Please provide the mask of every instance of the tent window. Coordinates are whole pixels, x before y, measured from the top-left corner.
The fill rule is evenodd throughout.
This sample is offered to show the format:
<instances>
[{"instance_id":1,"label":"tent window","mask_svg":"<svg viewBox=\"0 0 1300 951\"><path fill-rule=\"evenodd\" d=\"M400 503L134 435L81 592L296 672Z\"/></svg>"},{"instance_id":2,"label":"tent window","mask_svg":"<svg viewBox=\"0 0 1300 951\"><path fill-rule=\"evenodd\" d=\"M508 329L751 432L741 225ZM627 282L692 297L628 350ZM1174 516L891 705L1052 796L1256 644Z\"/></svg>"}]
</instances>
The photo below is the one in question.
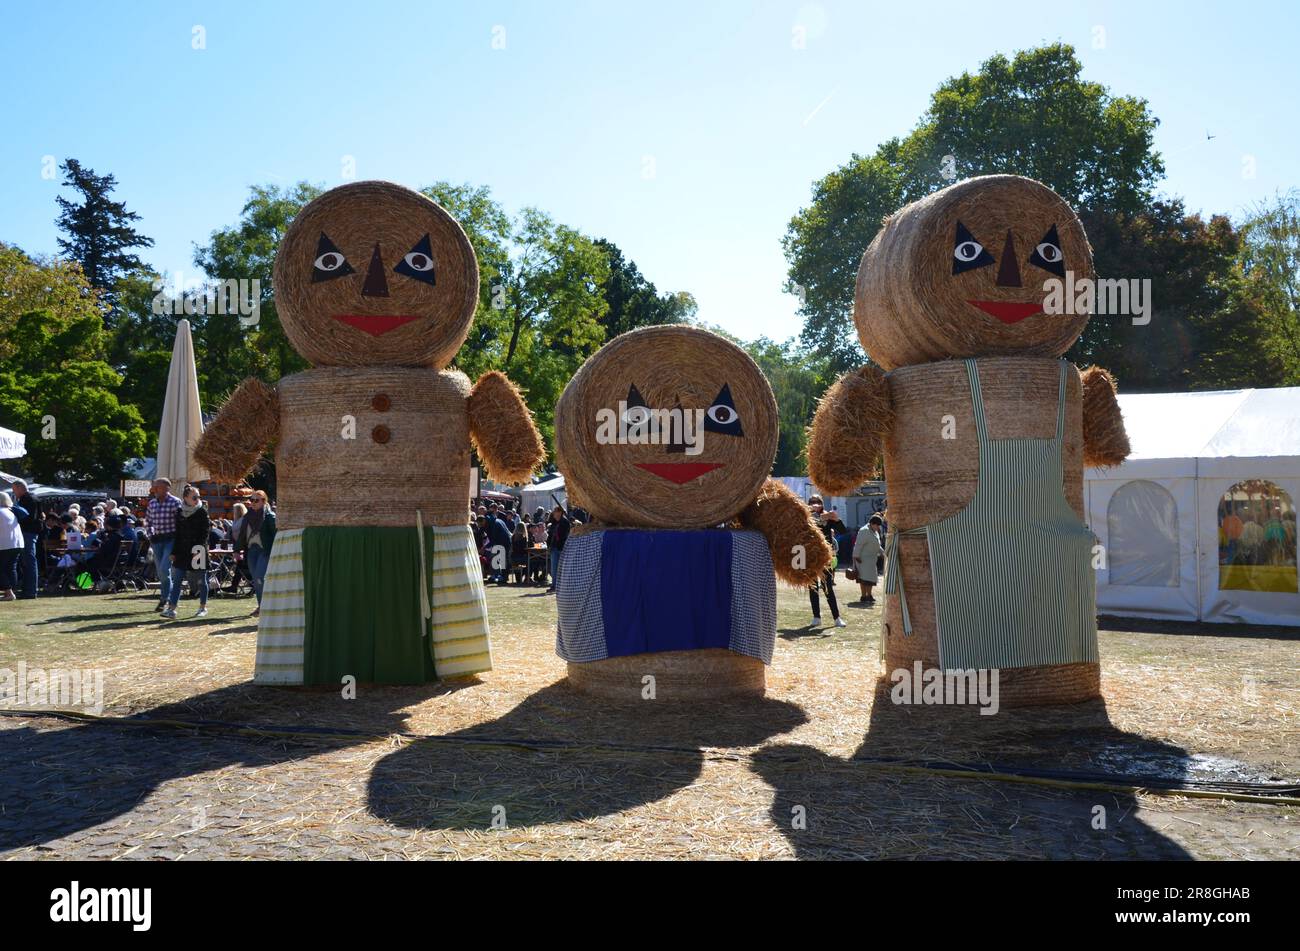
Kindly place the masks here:
<instances>
[{"instance_id":1,"label":"tent window","mask_svg":"<svg viewBox=\"0 0 1300 951\"><path fill-rule=\"evenodd\" d=\"M1295 505L1289 494L1268 480L1245 480L1231 487L1220 500L1218 508L1219 544L1219 588L1297 593L1297 519Z\"/></svg>"},{"instance_id":2,"label":"tent window","mask_svg":"<svg viewBox=\"0 0 1300 951\"><path fill-rule=\"evenodd\" d=\"M1115 492L1107 508L1109 583L1113 585L1156 587L1180 587L1180 562L1178 512L1174 498L1162 485L1146 480L1128 482Z\"/></svg>"}]
</instances>

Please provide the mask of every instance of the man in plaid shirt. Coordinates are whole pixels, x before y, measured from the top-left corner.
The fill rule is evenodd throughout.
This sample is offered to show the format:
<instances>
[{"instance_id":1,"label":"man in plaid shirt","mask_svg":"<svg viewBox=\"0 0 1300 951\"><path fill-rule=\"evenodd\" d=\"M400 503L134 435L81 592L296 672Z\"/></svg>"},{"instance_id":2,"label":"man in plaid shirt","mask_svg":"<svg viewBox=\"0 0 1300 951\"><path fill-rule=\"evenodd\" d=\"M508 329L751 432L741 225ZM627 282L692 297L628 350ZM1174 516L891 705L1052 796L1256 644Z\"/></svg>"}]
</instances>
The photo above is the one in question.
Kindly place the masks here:
<instances>
[{"instance_id":1,"label":"man in plaid shirt","mask_svg":"<svg viewBox=\"0 0 1300 951\"><path fill-rule=\"evenodd\" d=\"M161 612L168 601L170 590L170 567L181 500L170 493L171 481L161 477L152 483L152 495L146 509L146 527L154 557L155 569L160 585L160 601L154 611Z\"/></svg>"}]
</instances>

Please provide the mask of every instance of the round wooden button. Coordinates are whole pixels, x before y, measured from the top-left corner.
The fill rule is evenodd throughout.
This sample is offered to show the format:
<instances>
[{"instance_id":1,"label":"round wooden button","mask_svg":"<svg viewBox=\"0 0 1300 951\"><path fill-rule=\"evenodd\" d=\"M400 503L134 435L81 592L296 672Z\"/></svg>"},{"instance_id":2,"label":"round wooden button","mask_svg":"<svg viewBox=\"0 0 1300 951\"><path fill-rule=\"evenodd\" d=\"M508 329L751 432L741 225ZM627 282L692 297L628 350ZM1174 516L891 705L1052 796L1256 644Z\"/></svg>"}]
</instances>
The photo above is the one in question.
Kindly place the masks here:
<instances>
[{"instance_id":1,"label":"round wooden button","mask_svg":"<svg viewBox=\"0 0 1300 951\"><path fill-rule=\"evenodd\" d=\"M391 407L391 399L385 394L381 393L374 396L372 400L372 408L378 412L387 412Z\"/></svg>"},{"instance_id":2,"label":"round wooden button","mask_svg":"<svg viewBox=\"0 0 1300 951\"><path fill-rule=\"evenodd\" d=\"M373 441L379 444L384 444L389 441L391 434L389 428L383 425L376 425L372 431L372 437Z\"/></svg>"}]
</instances>

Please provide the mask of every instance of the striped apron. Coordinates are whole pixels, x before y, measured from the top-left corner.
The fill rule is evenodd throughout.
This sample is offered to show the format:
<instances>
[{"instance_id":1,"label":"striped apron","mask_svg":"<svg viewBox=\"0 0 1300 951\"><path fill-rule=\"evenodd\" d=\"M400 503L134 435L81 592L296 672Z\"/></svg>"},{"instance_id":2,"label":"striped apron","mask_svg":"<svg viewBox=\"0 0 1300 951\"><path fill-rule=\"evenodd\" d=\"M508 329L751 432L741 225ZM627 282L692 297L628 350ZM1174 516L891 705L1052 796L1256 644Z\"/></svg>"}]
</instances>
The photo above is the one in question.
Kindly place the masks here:
<instances>
[{"instance_id":1,"label":"striped apron","mask_svg":"<svg viewBox=\"0 0 1300 951\"><path fill-rule=\"evenodd\" d=\"M1062 455L1068 362L1060 361L1057 425L1052 439L1021 438L990 440L975 359L966 362L978 439L980 467L976 493L963 511L925 526L891 534L887 551L886 594L899 596L905 637L912 629L899 562L899 534L926 536L931 560L941 668L946 669L983 669L1054 665L1098 661L1094 577L1091 560L1095 538L1068 503L1064 495Z\"/></svg>"}]
</instances>

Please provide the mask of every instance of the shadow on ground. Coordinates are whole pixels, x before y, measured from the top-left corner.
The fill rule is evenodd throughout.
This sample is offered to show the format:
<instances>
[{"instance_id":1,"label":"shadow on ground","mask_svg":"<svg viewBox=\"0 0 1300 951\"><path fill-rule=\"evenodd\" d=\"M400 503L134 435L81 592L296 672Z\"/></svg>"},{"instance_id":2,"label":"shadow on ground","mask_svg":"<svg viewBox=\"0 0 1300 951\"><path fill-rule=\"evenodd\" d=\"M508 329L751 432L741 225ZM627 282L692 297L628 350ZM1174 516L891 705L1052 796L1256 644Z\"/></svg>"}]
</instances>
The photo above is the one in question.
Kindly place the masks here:
<instances>
[{"instance_id":1,"label":"shadow on ground","mask_svg":"<svg viewBox=\"0 0 1300 951\"><path fill-rule=\"evenodd\" d=\"M563 680L536 692L504 716L437 739L419 739L374 764L368 791L371 813L397 826L428 829L485 829L503 821L512 828L581 820L614 814L660 800L694 783L703 769L705 748L748 748L806 723L803 711L791 703L769 699L736 700L680 707L644 702L614 704L578 693ZM550 749L525 748L515 744L539 742Z\"/></svg>"},{"instance_id":2,"label":"shadow on ground","mask_svg":"<svg viewBox=\"0 0 1300 951\"><path fill-rule=\"evenodd\" d=\"M771 818L801 859L869 858L916 859L1187 859L1192 857L1180 846L1133 816L1137 803L1133 795L1047 785L945 777L896 769L890 764L923 762L932 766L1037 767L1063 772L1125 774L1176 780L1186 777L1190 758L1184 749L1115 729L1101 700L1063 707L1004 710L984 717L974 709L898 705L890 701L886 679L878 681L866 737L851 758L841 759L804 745L769 745L756 753L751 766L774 790Z\"/></svg>"},{"instance_id":3,"label":"shadow on ground","mask_svg":"<svg viewBox=\"0 0 1300 951\"><path fill-rule=\"evenodd\" d=\"M341 703L338 690L256 687L249 683L235 685L143 711L132 718L142 720L174 719L367 730L355 736L331 736L328 745L308 737L261 739L229 732L111 725L66 724L48 720L9 729L22 721L6 717L0 740L0 851L40 845L104 823L138 807L158 786L168 781L238 765L259 767L305 759L325 752L374 741L373 734L402 731L406 716L402 709L481 682L474 679L407 687L369 687L356 699ZM292 697L291 710L284 702Z\"/></svg>"}]
</instances>

